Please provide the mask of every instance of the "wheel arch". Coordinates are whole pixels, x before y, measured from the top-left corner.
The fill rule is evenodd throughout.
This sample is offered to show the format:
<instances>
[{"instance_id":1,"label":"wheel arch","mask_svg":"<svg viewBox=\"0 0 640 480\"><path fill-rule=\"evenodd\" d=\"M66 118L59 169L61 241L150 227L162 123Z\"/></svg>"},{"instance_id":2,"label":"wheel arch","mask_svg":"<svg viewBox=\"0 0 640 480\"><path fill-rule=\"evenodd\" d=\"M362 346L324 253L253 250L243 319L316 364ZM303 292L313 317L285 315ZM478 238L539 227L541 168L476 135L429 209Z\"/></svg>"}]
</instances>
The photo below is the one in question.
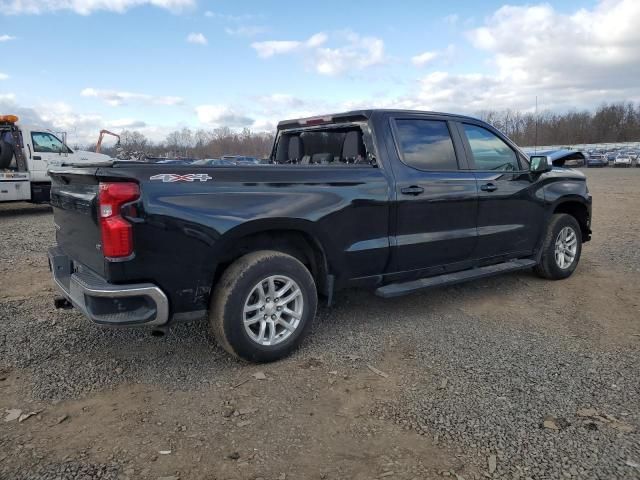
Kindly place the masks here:
<instances>
[{"instance_id":1,"label":"wheel arch","mask_svg":"<svg viewBox=\"0 0 640 480\"><path fill-rule=\"evenodd\" d=\"M325 246L312 229L312 223L307 221L293 222L286 218L281 221L266 219L243 224L227 232L217 243L215 250L215 257L217 261L212 284L214 288L226 268L239 258L254 251L263 250L273 250L288 254L297 259L308 268L316 283L318 291L324 295L330 296L333 288L328 257Z\"/></svg>"},{"instance_id":2,"label":"wheel arch","mask_svg":"<svg viewBox=\"0 0 640 480\"><path fill-rule=\"evenodd\" d=\"M553 208L553 214L558 214L562 213L570 215L574 217L578 223L581 229L582 241L588 241L591 233L590 224L589 208L584 202L575 198L560 201Z\"/></svg>"}]
</instances>

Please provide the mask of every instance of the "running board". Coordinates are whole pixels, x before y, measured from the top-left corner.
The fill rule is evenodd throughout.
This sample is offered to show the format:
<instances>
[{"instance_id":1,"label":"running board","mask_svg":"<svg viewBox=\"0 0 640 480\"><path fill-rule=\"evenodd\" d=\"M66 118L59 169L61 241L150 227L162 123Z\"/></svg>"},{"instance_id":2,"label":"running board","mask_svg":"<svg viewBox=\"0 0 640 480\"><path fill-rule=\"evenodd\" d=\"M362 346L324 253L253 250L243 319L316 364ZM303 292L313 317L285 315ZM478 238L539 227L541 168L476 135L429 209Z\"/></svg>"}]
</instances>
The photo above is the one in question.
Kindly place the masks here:
<instances>
[{"instance_id":1,"label":"running board","mask_svg":"<svg viewBox=\"0 0 640 480\"><path fill-rule=\"evenodd\" d=\"M475 268L458 272L429 277L402 283L395 283L379 287L375 292L376 295L384 298L389 298L403 295L430 288L446 286L505 273L526 269L535 266L536 262L530 259L519 259L482 267Z\"/></svg>"}]
</instances>

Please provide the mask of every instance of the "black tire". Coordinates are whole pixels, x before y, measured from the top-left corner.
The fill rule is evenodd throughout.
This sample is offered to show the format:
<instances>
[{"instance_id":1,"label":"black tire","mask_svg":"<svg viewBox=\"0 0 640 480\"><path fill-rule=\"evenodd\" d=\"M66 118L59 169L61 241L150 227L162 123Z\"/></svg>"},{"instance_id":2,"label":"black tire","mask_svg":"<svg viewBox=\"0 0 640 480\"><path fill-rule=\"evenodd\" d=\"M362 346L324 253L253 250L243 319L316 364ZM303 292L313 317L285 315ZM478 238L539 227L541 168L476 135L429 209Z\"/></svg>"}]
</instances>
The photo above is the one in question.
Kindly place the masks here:
<instances>
[{"instance_id":1,"label":"black tire","mask_svg":"<svg viewBox=\"0 0 640 480\"><path fill-rule=\"evenodd\" d=\"M8 143L6 141L0 140L0 169L9 168L14 154L13 147Z\"/></svg>"},{"instance_id":2,"label":"black tire","mask_svg":"<svg viewBox=\"0 0 640 480\"><path fill-rule=\"evenodd\" d=\"M218 342L226 351L239 358L252 362L262 363L278 360L287 356L298 347L311 328L317 306L317 293L314 280L308 269L294 257L281 252L264 250L250 253L238 259L226 269L215 288L211 301L209 317L210 330ZM297 327L287 338L274 345L262 345L253 340L245 330L244 321L244 306L255 287L262 281L273 275L283 275L294 281L302 293L302 313Z\"/></svg>"},{"instance_id":3,"label":"black tire","mask_svg":"<svg viewBox=\"0 0 640 480\"><path fill-rule=\"evenodd\" d=\"M549 222L543 243L541 261L534 269L536 274L545 279L556 280L567 278L575 271L579 262L582 248L582 236L580 227L577 221L573 216L566 214L554 214ZM555 250L556 248L556 242L560 233L566 227L572 229L576 237L576 250L574 258L571 264L565 268L561 268L556 260Z\"/></svg>"}]
</instances>

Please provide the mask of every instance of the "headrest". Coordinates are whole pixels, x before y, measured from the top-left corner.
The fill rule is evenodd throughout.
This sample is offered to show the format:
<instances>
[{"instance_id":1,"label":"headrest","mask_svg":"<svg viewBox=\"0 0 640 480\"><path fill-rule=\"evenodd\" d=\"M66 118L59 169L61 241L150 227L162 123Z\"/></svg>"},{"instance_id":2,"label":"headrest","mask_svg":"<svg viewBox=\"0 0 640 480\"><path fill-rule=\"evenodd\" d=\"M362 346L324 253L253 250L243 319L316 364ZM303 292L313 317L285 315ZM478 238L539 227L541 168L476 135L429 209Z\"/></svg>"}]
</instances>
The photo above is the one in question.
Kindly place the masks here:
<instances>
[{"instance_id":1,"label":"headrest","mask_svg":"<svg viewBox=\"0 0 640 480\"><path fill-rule=\"evenodd\" d=\"M302 140L299 136L293 136L289 138L288 153L288 160L294 162L299 161L304 155L304 149L303 145Z\"/></svg>"},{"instance_id":2,"label":"headrest","mask_svg":"<svg viewBox=\"0 0 640 480\"><path fill-rule=\"evenodd\" d=\"M348 132L345 136L342 151L342 156L343 160L349 163L355 163L360 160L364 159L366 152L362 137L362 133L358 131L353 130Z\"/></svg>"}]
</instances>

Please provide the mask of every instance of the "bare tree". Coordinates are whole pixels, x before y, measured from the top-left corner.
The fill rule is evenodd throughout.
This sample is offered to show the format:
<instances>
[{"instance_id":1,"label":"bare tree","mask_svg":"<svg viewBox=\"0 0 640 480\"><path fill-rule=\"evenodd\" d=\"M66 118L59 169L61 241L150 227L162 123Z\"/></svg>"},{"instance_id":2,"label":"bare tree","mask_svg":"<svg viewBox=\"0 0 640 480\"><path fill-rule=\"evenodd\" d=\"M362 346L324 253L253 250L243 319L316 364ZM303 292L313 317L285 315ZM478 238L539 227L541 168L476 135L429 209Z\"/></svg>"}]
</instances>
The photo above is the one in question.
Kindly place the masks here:
<instances>
[{"instance_id":1,"label":"bare tree","mask_svg":"<svg viewBox=\"0 0 640 480\"><path fill-rule=\"evenodd\" d=\"M123 130L120 135L120 139L121 147L125 150L135 151L139 151L143 152L146 151L148 144L148 140L141 132L135 131Z\"/></svg>"},{"instance_id":2,"label":"bare tree","mask_svg":"<svg viewBox=\"0 0 640 480\"><path fill-rule=\"evenodd\" d=\"M533 146L536 142L540 145L567 145L588 143L640 141L640 106L632 103L601 104L594 112L573 110L563 113L544 111L540 112L537 116L533 113L508 110L498 111L480 111L478 116L502 131L517 143L524 146Z\"/></svg>"},{"instance_id":3,"label":"bare tree","mask_svg":"<svg viewBox=\"0 0 640 480\"><path fill-rule=\"evenodd\" d=\"M602 104L593 111L581 110L571 110L563 113L548 111L539 112L537 116L533 113L514 110L487 110L478 112L477 116L498 128L520 145L527 146L540 145L570 145L588 143L640 141L640 105L629 102L623 103ZM236 131L224 126L210 130L201 129L194 131L186 127L169 133L164 142L152 143L141 132L124 130L121 134L122 145L128 150L145 152L150 156L162 156L178 158L218 158L224 155L245 155L261 158L269 155L273 145L274 137L273 133L253 132L248 129ZM112 147L104 153L114 154Z\"/></svg>"}]
</instances>

